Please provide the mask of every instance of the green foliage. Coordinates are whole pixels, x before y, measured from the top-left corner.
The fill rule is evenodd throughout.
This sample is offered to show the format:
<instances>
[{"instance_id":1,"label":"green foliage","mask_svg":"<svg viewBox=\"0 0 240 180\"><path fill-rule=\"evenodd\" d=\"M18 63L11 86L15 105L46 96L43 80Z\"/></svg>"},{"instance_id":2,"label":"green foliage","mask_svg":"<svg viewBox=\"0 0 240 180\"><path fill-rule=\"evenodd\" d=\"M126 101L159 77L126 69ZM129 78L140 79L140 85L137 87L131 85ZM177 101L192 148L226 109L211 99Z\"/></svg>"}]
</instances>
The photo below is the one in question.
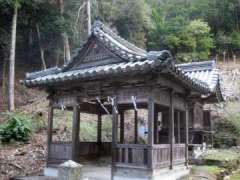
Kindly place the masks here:
<instances>
[{"instance_id":1,"label":"green foliage","mask_svg":"<svg viewBox=\"0 0 240 180\"><path fill-rule=\"evenodd\" d=\"M25 142L29 140L31 133L32 129L31 124L31 118L24 114L20 113L4 113L6 114L2 114L6 117L7 122L0 126L0 139L2 143L8 143L12 140L23 142Z\"/></svg>"},{"instance_id":2,"label":"green foliage","mask_svg":"<svg viewBox=\"0 0 240 180\"><path fill-rule=\"evenodd\" d=\"M237 113L233 115L230 115L224 119L220 121L218 121L215 125L215 129L216 133L214 134L214 138L215 142L214 142L216 147L229 147L237 145L240 135L240 123L239 118L240 120L240 114L237 114Z\"/></svg>"},{"instance_id":3,"label":"green foliage","mask_svg":"<svg viewBox=\"0 0 240 180\"><path fill-rule=\"evenodd\" d=\"M102 137L103 141L111 142L112 138L112 121L111 117L110 117L107 115L102 117L103 121L102 126Z\"/></svg>"},{"instance_id":4,"label":"green foliage","mask_svg":"<svg viewBox=\"0 0 240 180\"><path fill-rule=\"evenodd\" d=\"M80 131L80 135L81 141L83 141L96 142L97 138L97 125L95 121L95 123L92 121L83 121L81 124L80 129L81 127Z\"/></svg>"},{"instance_id":5,"label":"green foliage","mask_svg":"<svg viewBox=\"0 0 240 180\"><path fill-rule=\"evenodd\" d=\"M226 174L230 174L235 171L240 167L240 159L239 150L234 148L229 148L231 149L220 149L212 151L211 151L207 154L203 155L202 160L203 165L197 165L193 166L192 170L192 174L194 174L200 172L206 172L210 174L211 175L217 176L217 179L222 179L220 174L221 172L225 172Z\"/></svg>"},{"instance_id":6,"label":"green foliage","mask_svg":"<svg viewBox=\"0 0 240 180\"><path fill-rule=\"evenodd\" d=\"M213 152L205 155L204 158L206 160L219 161L224 162L232 160L236 160L236 159L240 158L240 156L239 151L229 148L231 149L220 149Z\"/></svg>"},{"instance_id":7,"label":"green foliage","mask_svg":"<svg viewBox=\"0 0 240 180\"><path fill-rule=\"evenodd\" d=\"M156 50L163 49L167 48L174 52L178 60L185 62L187 61L207 59L210 54L210 50L214 47L214 42L212 36L210 32L210 28L207 23L200 19L190 20L186 18L186 14L179 12L179 15L170 13L172 12L168 10L172 8L172 7L168 5L162 4L163 5L162 9L161 7L153 8L152 14L153 20L153 27L150 31L148 36L149 38L148 48Z\"/></svg>"},{"instance_id":8,"label":"green foliage","mask_svg":"<svg viewBox=\"0 0 240 180\"><path fill-rule=\"evenodd\" d=\"M236 51L240 49L240 32L238 31L233 31L230 35L230 45L229 43L230 48L234 51Z\"/></svg>"},{"instance_id":9,"label":"green foliage","mask_svg":"<svg viewBox=\"0 0 240 180\"><path fill-rule=\"evenodd\" d=\"M193 1L180 0L91 0L91 8L92 22L96 19L100 19L110 26L124 38L132 42L138 46L150 50L156 50L169 49L181 61L187 61L207 59L211 55L225 51L229 56L239 53L240 47L240 4L239 0L223 0L219 1L215 0L191 0ZM0 56L7 57L9 49L11 22L13 8L17 3L18 9L17 54L17 63L25 61L31 64L40 63L39 42L36 30L36 25L39 26L41 37L41 44L45 52L45 57L48 66L60 61L63 56L62 32L67 32L70 43L70 49L73 50L81 45L87 37L86 26L86 12L83 7L84 0L78 0L64 1L64 14L60 13L58 0L0 0L0 23L1 21L0 34Z\"/></svg>"},{"instance_id":10,"label":"green foliage","mask_svg":"<svg viewBox=\"0 0 240 180\"><path fill-rule=\"evenodd\" d=\"M190 58L186 57L188 56L183 57L183 58L185 62L185 58L187 61L196 60L202 60L207 59L210 54L210 51L214 46L213 40L210 33L210 28L206 22L202 22L204 21L197 19L199 20L194 20L190 21L188 25L186 26L182 36L182 42L181 40L182 45L189 51L187 53ZM185 49L182 49L182 53L184 50ZM179 58L180 60L182 59L180 58Z\"/></svg>"},{"instance_id":11,"label":"green foliage","mask_svg":"<svg viewBox=\"0 0 240 180\"><path fill-rule=\"evenodd\" d=\"M40 112L37 112L37 113L33 115L31 122L32 122L32 129L36 132L38 132L47 127L47 120L46 122L47 117L42 114L44 113Z\"/></svg>"},{"instance_id":12,"label":"green foliage","mask_svg":"<svg viewBox=\"0 0 240 180\"><path fill-rule=\"evenodd\" d=\"M198 171L203 171L209 173L209 174L214 176L220 173L221 169L219 166L213 165L202 165L200 166L193 166L191 170L191 173L194 174L200 172Z\"/></svg>"},{"instance_id":13,"label":"green foliage","mask_svg":"<svg viewBox=\"0 0 240 180\"><path fill-rule=\"evenodd\" d=\"M114 26L122 37L132 42L138 46L144 48L145 48L146 38L146 33L151 24L150 11L150 9L147 3L143 0L124 0L120 1L116 1L114 4L112 1L102 1L102 9L106 10L101 13L100 14L100 18L112 26Z\"/></svg>"},{"instance_id":14,"label":"green foliage","mask_svg":"<svg viewBox=\"0 0 240 180\"><path fill-rule=\"evenodd\" d=\"M187 1L181 0L152 0L152 11L153 29L151 29L148 35L148 48L156 50L166 48L170 50L182 61L188 61L194 59L199 60L208 58L210 54L221 53L224 51L230 55L238 53L240 48L239 43L239 38L240 34L239 27L240 24L239 17L240 4L238 0L224 0L220 1L202 0Z\"/></svg>"}]
</instances>

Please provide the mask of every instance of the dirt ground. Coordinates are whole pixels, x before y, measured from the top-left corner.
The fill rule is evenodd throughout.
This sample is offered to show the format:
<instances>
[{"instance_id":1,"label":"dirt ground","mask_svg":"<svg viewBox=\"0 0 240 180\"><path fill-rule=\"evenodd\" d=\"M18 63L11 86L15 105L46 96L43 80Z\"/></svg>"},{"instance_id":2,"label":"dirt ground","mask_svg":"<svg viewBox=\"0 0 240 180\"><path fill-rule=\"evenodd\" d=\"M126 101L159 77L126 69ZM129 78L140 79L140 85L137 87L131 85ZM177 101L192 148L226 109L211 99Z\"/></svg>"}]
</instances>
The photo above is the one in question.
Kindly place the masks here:
<instances>
[{"instance_id":1,"label":"dirt ground","mask_svg":"<svg viewBox=\"0 0 240 180\"><path fill-rule=\"evenodd\" d=\"M41 133L35 134L33 135L31 140L29 144L16 144L4 145L0 146L0 180L7 180L11 177L18 176L39 175L41 174L43 169L45 165L46 153L46 132L44 129Z\"/></svg>"}]
</instances>

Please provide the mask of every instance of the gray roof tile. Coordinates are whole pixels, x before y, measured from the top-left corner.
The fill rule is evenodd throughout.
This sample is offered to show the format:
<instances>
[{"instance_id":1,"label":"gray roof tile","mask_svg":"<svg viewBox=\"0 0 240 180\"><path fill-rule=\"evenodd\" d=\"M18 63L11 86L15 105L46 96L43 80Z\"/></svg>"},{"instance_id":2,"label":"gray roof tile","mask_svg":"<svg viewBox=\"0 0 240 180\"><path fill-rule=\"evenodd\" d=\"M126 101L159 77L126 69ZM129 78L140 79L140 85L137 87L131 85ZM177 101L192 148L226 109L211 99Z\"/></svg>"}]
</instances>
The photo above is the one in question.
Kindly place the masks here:
<instances>
[{"instance_id":1,"label":"gray roof tile","mask_svg":"<svg viewBox=\"0 0 240 180\"><path fill-rule=\"evenodd\" d=\"M110 29L99 22L96 22L92 30L92 36L96 37L107 47L114 53L126 61L114 64L102 65L75 70L70 70L70 67L78 61L77 57L82 48L77 49L74 56L70 62L61 68L51 68L47 70L33 73L27 74L26 79L22 83L29 87L36 86L43 86L73 80L87 80L90 78L100 78L107 75L120 75L122 74L135 71L139 73L153 70L154 68L160 72L168 72L191 88L193 88L204 94L211 93L215 93L216 89L220 89L221 81L220 75L218 70L215 66L215 61L209 61L193 63L180 64L176 65L172 61L173 59L170 52L165 50L163 51L146 52L145 50L141 49L121 38ZM85 42L82 47L87 46Z\"/></svg>"}]
</instances>

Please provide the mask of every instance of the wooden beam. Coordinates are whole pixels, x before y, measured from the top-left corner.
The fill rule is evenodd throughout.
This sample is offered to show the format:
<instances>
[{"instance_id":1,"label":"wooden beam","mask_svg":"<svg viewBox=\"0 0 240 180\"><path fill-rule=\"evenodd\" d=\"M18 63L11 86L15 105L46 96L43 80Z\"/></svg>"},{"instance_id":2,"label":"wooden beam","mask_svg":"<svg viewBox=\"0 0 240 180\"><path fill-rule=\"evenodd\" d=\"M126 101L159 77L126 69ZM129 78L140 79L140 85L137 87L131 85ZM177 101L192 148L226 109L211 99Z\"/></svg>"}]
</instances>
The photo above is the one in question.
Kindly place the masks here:
<instances>
[{"instance_id":1,"label":"wooden beam","mask_svg":"<svg viewBox=\"0 0 240 180\"><path fill-rule=\"evenodd\" d=\"M153 155L152 148L154 143L153 139L154 123L154 101L152 95L150 95L148 101L148 146L149 144L148 153L148 167L151 171L153 168Z\"/></svg>"},{"instance_id":2,"label":"wooden beam","mask_svg":"<svg viewBox=\"0 0 240 180\"><path fill-rule=\"evenodd\" d=\"M78 104L74 104L73 111L73 115L72 132L72 153L71 160L76 161L77 163L78 159L78 154L79 142L79 138L80 122L80 112Z\"/></svg>"},{"instance_id":3,"label":"wooden beam","mask_svg":"<svg viewBox=\"0 0 240 180\"><path fill-rule=\"evenodd\" d=\"M123 144L124 142L124 111L120 111L120 143Z\"/></svg>"},{"instance_id":4,"label":"wooden beam","mask_svg":"<svg viewBox=\"0 0 240 180\"><path fill-rule=\"evenodd\" d=\"M189 107L188 102L185 102L185 116L184 114L185 118L185 164L188 168L188 145L189 141L188 143L189 135L189 130L188 132L189 128L189 122L188 124L189 120Z\"/></svg>"},{"instance_id":5,"label":"wooden beam","mask_svg":"<svg viewBox=\"0 0 240 180\"><path fill-rule=\"evenodd\" d=\"M49 103L48 114L48 122L47 137L47 149L48 155L50 154L50 146L52 142L52 137L53 121L53 107L51 102ZM48 161L50 157L48 156L47 160L48 158Z\"/></svg>"},{"instance_id":6,"label":"wooden beam","mask_svg":"<svg viewBox=\"0 0 240 180\"><path fill-rule=\"evenodd\" d=\"M134 126L135 124L134 129L134 134L135 140L134 141L136 145L138 142L138 114L137 110L134 110Z\"/></svg>"},{"instance_id":7,"label":"wooden beam","mask_svg":"<svg viewBox=\"0 0 240 180\"><path fill-rule=\"evenodd\" d=\"M169 137L170 143L169 141L170 147L170 169L173 169L173 165L174 161L173 163L174 159L173 160L174 156L173 158L174 154L174 139L175 141L174 132L174 109L173 96L173 92L171 89L170 96L170 100L169 115L169 131L170 139Z\"/></svg>"},{"instance_id":8,"label":"wooden beam","mask_svg":"<svg viewBox=\"0 0 240 180\"><path fill-rule=\"evenodd\" d=\"M182 94L186 93L186 90L183 88L181 82L180 84L178 80L177 82L175 78L170 78L172 77L168 75L170 74L161 74L159 75L158 75L156 84L158 84L163 85L164 83L164 86L168 87L169 90L169 88L173 89L178 93Z\"/></svg>"}]
</instances>

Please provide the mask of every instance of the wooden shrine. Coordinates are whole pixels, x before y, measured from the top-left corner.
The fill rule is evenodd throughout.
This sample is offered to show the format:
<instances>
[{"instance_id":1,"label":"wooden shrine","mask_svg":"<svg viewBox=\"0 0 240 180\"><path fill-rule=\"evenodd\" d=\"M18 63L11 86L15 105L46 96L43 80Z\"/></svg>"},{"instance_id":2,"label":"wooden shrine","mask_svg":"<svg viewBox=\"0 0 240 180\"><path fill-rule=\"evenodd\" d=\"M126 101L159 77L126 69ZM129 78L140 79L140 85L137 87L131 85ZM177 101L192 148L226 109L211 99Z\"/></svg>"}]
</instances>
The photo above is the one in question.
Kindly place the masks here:
<instances>
[{"instance_id":1,"label":"wooden shrine","mask_svg":"<svg viewBox=\"0 0 240 180\"><path fill-rule=\"evenodd\" d=\"M172 169L176 166L183 165L188 166L188 146L194 133L203 132L206 125L210 127L209 121L203 125L204 120L203 104L208 103L214 103L223 101L221 89L221 79L214 61L209 61L184 64L177 64L169 51L152 51L148 52L133 45L120 37L109 28L98 21L94 25L90 36L81 48L77 49L73 58L69 63L60 68L52 68L42 71L27 74L25 80L21 82L27 87L44 89L49 94L48 133L48 155L47 162L48 166L60 163L69 159L79 162L80 156L96 154L100 156L107 155L112 156L112 176L123 169L133 169L148 175L164 168ZM64 108L73 112L72 125L72 141L65 143L52 141L53 113L55 109ZM85 112L97 115L97 142L80 142L79 133L81 122L81 114ZM134 110L134 141L130 143L125 142L125 112L130 109ZM112 142L102 142L102 116L107 114L112 117ZM146 143L139 142L138 134L139 116L142 108L148 112L147 119ZM201 143L200 141L190 143Z\"/></svg>"}]
</instances>

